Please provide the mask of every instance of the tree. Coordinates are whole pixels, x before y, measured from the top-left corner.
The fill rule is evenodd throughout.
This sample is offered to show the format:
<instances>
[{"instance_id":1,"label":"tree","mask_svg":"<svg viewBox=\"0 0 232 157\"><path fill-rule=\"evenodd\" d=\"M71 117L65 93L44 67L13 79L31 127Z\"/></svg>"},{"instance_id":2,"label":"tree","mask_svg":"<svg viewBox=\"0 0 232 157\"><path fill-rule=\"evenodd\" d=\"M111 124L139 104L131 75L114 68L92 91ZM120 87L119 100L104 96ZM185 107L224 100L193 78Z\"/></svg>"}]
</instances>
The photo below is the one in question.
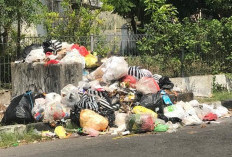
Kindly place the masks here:
<instances>
[{"instance_id":1,"label":"tree","mask_svg":"<svg viewBox=\"0 0 232 157\"><path fill-rule=\"evenodd\" d=\"M127 19L130 19L130 23L132 27L134 33L140 33L139 28L144 28L144 26L145 24L150 22L150 16L152 16L145 11L146 7L144 0L104 0L104 2L114 7L114 13L117 13L123 17ZM138 21L142 24L138 25Z\"/></svg>"},{"instance_id":2,"label":"tree","mask_svg":"<svg viewBox=\"0 0 232 157\"><path fill-rule=\"evenodd\" d=\"M48 12L45 16L44 24L47 29L48 35L48 36L52 37L61 38L69 36L70 37L77 37L89 36L92 34L99 34L100 32L101 25L103 21L102 19L98 18L98 15L103 11L112 9L111 7L105 4L100 8L94 9L91 8L91 6L84 6L82 2L80 0L76 0L74 4L72 0L65 0L61 3L63 11L63 12L60 13L56 12Z\"/></svg>"},{"instance_id":3,"label":"tree","mask_svg":"<svg viewBox=\"0 0 232 157\"><path fill-rule=\"evenodd\" d=\"M9 34L14 28L14 25L17 24L17 38L18 48L19 48L21 33L20 35L21 29L22 22L23 24L29 25L33 23L39 23L40 19L40 15L41 15L43 11L45 6L38 0L16 0L18 1L12 0L0 0L0 16L1 14L0 21L1 21L0 26L0 40L1 46L7 45ZM1 47L0 48L2 50L5 48Z\"/></svg>"}]
</instances>

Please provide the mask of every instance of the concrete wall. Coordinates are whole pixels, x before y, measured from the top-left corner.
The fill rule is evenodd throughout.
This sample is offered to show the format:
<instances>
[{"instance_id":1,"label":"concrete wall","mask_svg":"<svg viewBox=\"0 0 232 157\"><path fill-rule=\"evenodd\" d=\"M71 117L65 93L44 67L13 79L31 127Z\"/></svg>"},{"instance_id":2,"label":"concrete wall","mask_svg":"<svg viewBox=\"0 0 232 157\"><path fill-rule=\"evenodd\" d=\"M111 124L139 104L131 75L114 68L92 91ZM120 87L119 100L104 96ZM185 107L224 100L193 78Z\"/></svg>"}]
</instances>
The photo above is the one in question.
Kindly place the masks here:
<instances>
[{"instance_id":1,"label":"concrete wall","mask_svg":"<svg viewBox=\"0 0 232 157\"><path fill-rule=\"evenodd\" d=\"M231 91L232 87L232 81L227 77L223 74L219 75L211 75L199 76L195 76L179 78L170 78L170 79L174 84L174 90L186 91L193 92L194 96L207 97L211 97L212 95L213 84L214 78L215 76L215 84L219 84L226 88L229 91Z\"/></svg>"}]
</instances>

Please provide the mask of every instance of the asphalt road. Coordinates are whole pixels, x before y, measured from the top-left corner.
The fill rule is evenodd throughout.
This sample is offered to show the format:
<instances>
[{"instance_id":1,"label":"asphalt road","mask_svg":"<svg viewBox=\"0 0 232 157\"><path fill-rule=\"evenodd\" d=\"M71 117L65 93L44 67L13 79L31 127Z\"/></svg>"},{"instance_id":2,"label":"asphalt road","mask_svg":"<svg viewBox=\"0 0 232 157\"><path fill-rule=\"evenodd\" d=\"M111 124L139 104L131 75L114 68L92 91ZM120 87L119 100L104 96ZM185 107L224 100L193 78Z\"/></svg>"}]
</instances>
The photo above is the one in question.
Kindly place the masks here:
<instances>
[{"instance_id":1,"label":"asphalt road","mask_svg":"<svg viewBox=\"0 0 232 157\"><path fill-rule=\"evenodd\" d=\"M28 156L33 157L41 157L39 156L48 157L78 157L76 156L85 157L89 156L100 157L111 157L118 156L116 157L133 156L140 156L144 157L148 156L156 157L154 156L161 157L197 157L201 156L204 157L218 157L222 156L225 157L232 156L232 118L222 119L220 124L213 123L215 124L206 125L206 127L197 126L180 128L177 132L171 133L144 134L125 136L122 138L115 136L110 136L106 135L94 138L86 137L81 137L38 143L4 149L0 149L0 157L11 156L24 157Z\"/></svg>"}]
</instances>

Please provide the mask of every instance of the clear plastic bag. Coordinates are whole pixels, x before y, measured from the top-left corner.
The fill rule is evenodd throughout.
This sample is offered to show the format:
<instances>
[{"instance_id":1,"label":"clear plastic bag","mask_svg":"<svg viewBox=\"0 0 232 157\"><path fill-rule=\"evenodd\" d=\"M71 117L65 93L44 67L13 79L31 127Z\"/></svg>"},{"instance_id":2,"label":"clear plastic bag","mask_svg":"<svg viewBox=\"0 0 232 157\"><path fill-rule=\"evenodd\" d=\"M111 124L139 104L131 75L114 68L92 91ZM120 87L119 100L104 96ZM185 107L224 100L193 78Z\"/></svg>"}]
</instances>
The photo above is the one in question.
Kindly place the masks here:
<instances>
[{"instance_id":1,"label":"clear plastic bag","mask_svg":"<svg viewBox=\"0 0 232 157\"><path fill-rule=\"evenodd\" d=\"M136 88L138 91L144 93L142 94L156 93L160 90L159 86L153 78L144 77L140 79L136 84Z\"/></svg>"},{"instance_id":2,"label":"clear plastic bag","mask_svg":"<svg viewBox=\"0 0 232 157\"><path fill-rule=\"evenodd\" d=\"M124 76L126 76L128 72L128 65L126 61L125 62L124 57L115 57L115 56L110 58L103 64L105 64L105 68L103 68L104 75L103 76L103 81L108 82L113 80L117 80L123 77Z\"/></svg>"},{"instance_id":3,"label":"clear plastic bag","mask_svg":"<svg viewBox=\"0 0 232 157\"><path fill-rule=\"evenodd\" d=\"M153 131L154 129L154 124L153 117L149 114L133 114L129 116L127 123L127 129L130 131L138 133L141 132L146 132Z\"/></svg>"},{"instance_id":4,"label":"clear plastic bag","mask_svg":"<svg viewBox=\"0 0 232 157\"><path fill-rule=\"evenodd\" d=\"M82 64L82 69L86 68L85 67L85 58L81 55L80 54L78 51L79 50L74 49L70 52L67 52L66 56L62 59L61 58L60 63L65 64L69 64L78 63Z\"/></svg>"},{"instance_id":5,"label":"clear plastic bag","mask_svg":"<svg viewBox=\"0 0 232 157\"><path fill-rule=\"evenodd\" d=\"M61 90L61 98L62 96L61 102L62 104L68 107L73 107L75 103L77 103L80 99L80 97L78 91L79 91L78 88L71 84L70 84L66 86Z\"/></svg>"}]
</instances>

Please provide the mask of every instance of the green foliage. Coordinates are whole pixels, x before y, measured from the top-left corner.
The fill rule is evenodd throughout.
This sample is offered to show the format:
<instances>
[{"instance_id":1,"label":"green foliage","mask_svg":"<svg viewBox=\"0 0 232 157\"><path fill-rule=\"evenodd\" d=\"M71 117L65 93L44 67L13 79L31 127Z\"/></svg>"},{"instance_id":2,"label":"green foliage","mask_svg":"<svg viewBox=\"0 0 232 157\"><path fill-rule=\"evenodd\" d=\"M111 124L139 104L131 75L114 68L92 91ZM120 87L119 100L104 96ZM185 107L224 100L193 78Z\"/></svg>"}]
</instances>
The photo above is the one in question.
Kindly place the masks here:
<instances>
[{"instance_id":1,"label":"green foliage","mask_svg":"<svg viewBox=\"0 0 232 157\"><path fill-rule=\"evenodd\" d=\"M11 133L1 133L0 136L0 148L5 147L9 147L16 146L21 142L25 143L37 141L42 139L42 136L37 134L38 133L35 133L32 129L27 132L23 134Z\"/></svg>"},{"instance_id":2,"label":"green foliage","mask_svg":"<svg viewBox=\"0 0 232 157\"><path fill-rule=\"evenodd\" d=\"M147 11L152 13L152 22L145 26L145 31L147 36L137 43L140 51L143 54L154 56L159 56L163 63L163 67L168 67L164 65L173 64L173 68L180 67L176 69L181 71L181 65L185 70L184 74L188 75L199 74L204 74L209 73L214 74L222 72L231 72L231 68L229 68L231 64L231 58L232 46L230 41L232 40L231 18L224 18L220 21L215 19L212 20L202 19L197 22L193 22L188 18L183 19L182 22L178 22L176 9L171 5L166 4L165 1L152 1L146 0ZM178 73L175 74L179 75Z\"/></svg>"},{"instance_id":3,"label":"green foliage","mask_svg":"<svg viewBox=\"0 0 232 157\"><path fill-rule=\"evenodd\" d=\"M103 22L104 21L97 16L103 11L112 9L111 8L111 7L107 5L103 5L103 7L99 9L92 10L86 6L82 6L82 2L78 2L79 6L78 9L72 9L72 5L71 0L65 0L63 1L62 2L62 7L64 11L62 13L50 12L46 13L44 23L47 29L48 35L48 36L52 37L59 38L70 36L77 38L81 37L82 36L91 36L89 35L94 34L96 35L100 33L101 26Z\"/></svg>"}]
</instances>

